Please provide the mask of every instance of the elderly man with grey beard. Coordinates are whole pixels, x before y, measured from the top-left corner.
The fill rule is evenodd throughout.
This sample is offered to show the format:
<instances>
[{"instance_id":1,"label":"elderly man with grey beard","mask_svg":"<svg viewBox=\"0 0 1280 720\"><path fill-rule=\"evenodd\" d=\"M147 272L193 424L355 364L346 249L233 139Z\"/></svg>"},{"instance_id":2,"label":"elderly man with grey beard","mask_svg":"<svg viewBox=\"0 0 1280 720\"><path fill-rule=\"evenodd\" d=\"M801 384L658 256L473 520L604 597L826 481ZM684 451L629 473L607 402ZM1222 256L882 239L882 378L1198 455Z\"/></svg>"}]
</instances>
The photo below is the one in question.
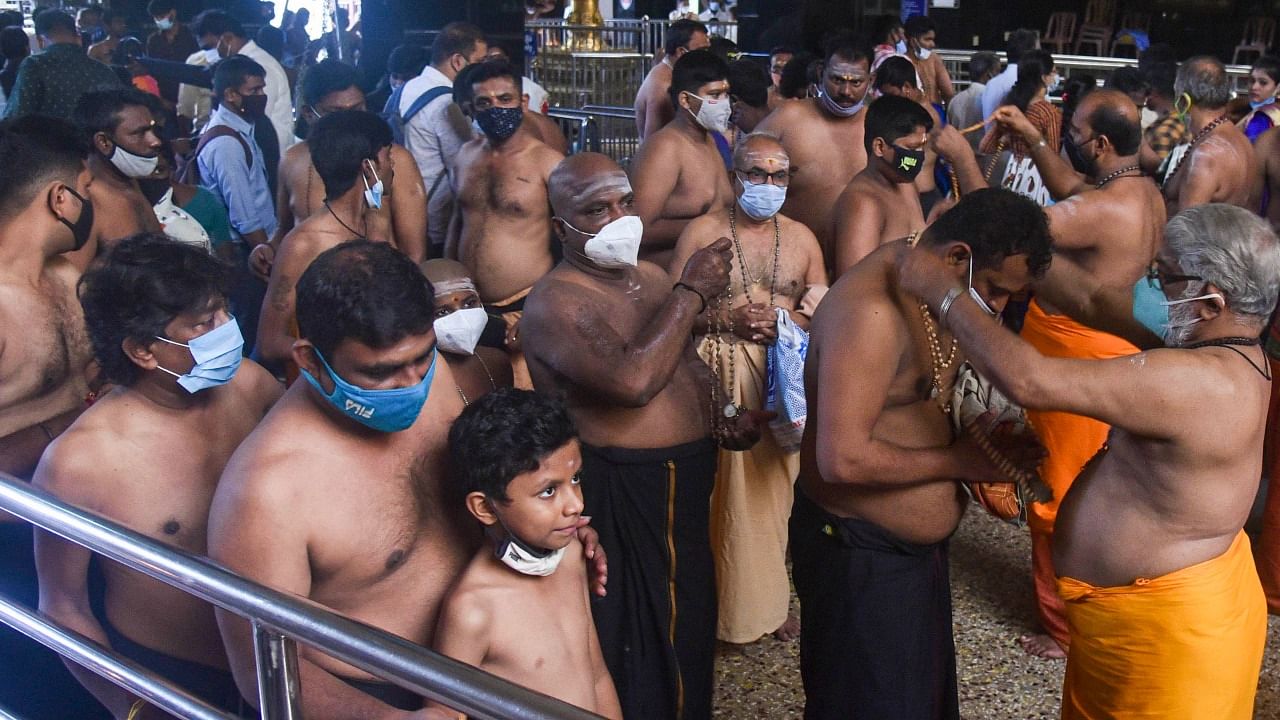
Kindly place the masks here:
<instances>
[{"instance_id":1,"label":"elderly man with grey beard","mask_svg":"<svg viewBox=\"0 0 1280 720\"><path fill-rule=\"evenodd\" d=\"M1280 247L1269 225L1244 209L1211 203L1180 212L1165 227L1166 244L1134 290L1134 318L1160 328L1167 347L1109 361L1046 358L983 312L936 257L916 249L900 253L897 270L908 290L926 300L976 367L1013 401L1030 409L1058 410L1091 417L1113 426L1108 442L1084 468L1060 505L1053 546L1059 593L1065 601L1071 637L1063 693L1063 717L1251 718L1266 633L1266 603L1243 527L1258 488L1271 377L1258 338L1274 308L1280 283Z\"/></svg>"}]
</instances>

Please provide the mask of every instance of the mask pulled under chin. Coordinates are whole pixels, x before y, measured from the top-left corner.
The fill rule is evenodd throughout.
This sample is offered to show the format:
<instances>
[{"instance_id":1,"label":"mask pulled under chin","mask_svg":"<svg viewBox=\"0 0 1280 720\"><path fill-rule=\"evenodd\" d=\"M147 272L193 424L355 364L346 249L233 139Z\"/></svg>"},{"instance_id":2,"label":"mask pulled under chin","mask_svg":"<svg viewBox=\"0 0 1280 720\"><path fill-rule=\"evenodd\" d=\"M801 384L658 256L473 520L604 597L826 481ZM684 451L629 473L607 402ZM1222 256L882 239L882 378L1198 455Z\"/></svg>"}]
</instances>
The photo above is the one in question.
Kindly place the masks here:
<instances>
[{"instance_id":1,"label":"mask pulled under chin","mask_svg":"<svg viewBox=\"0 0 1280 720\"><path fill-rule=\"evenodd\" d=\"M159 157L144 157L133 153L116 144L108 158L114 167L127 177L136 179L147 178L154 174L158 164Z\"/></svg>"},{"instance_id":2,"label":"mask pulled under chin","mask_svg":"<svg viewBox=\"0 0 1280 720\"><path fill-rule=\"evenodd\" d=\"M854 105L846 108L840 105L831 98L828 93L820 89L818 92L818 97L821 104L824 109L831 114L837 117L848 118L855 116L865 106L865 97Z\"/></svg>"},{"instance_id":3,"label":"mask pulled under chin","mask_svg":"<svg viewBox=\"0 0 1280 720\"><path fill-rule=\"evenodd\" d=\"M545 577L553 573L563 558L568 546L552 551L537 551L508 533L505 538L495 545L495 556L504 564L516 571L526 575Z\"/></svg>"}]
</instances>

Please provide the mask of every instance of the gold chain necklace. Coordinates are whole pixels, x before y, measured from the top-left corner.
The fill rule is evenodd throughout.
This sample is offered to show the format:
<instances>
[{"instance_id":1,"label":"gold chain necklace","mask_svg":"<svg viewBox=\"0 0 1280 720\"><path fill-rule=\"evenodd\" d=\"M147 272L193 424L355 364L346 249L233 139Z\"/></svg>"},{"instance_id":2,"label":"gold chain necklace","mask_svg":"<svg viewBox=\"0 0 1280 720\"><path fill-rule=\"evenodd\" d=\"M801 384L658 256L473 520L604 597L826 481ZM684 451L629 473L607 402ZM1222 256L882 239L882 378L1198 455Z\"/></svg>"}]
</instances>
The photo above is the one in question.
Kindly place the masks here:
<instances>
[{"instance_id":1,"label":"gold chain necklace","mask_svg":"<svg viewBox=\"0 0 1280 720\"><path fill-rule=\"evenodd\" d=\"M944 354L942 350L938 332L938 328L931 315L927 304L921 301L918 305L921 315L931 359L932 376L931 381L931 398L939 398L943 392L942 379L943 373L952 366L956 358L957 346L956 338L952 337L948 351ZM914 248L918 242L920 233L918 231L912 233L907 239L908 246ZM944 413L950 414L951 408L951 402L947 401L940 404Z\"/></svg>"}]
</instances>

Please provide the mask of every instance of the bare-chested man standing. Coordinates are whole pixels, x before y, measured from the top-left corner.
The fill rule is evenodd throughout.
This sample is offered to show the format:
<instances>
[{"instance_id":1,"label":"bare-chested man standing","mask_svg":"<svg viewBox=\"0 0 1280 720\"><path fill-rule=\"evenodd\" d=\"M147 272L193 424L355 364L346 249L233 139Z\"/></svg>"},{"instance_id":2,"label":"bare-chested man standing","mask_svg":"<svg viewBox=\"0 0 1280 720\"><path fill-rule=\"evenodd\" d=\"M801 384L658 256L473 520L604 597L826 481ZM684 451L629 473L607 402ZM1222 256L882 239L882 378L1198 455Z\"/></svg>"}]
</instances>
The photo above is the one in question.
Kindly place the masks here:
<instances>
[{"instance_id":1,"label":"bare-chested man standing","mask_svg":"<svg viewBox=\"0 0 1280 720\"><path fill-rule=\"evenodd\" d=\"M441 595L472 553L478 540L473 523L441 496L448 425L463 407L448 366L437 358L430 287L414 263L384 244L355 240L324 252L311 263L297 285L297 316L300 335L292 354L306 381L295 383L231 458L215 496L209 522L209 556L231 569L269 587L303 595L347 615L429 646ZM304 650L299 654L303 708L309 716L332 718L392 717L391 708L409 711L422 707L421 699L329 657ZM251 635L242 619L220 614L219 620L238 685L247 698L257 698ZM297 451L302 438L310 450Z\"/></svg>"},{"instance_id":2,"label":"bare-chested man standing","mask_svg":"<svg viewBox=\"0 0 1280 720\"><path fill-rule=\"evenodd\" d=\"M230 269L204 251L157 235L142 235L123 240L85 275L80 285L80 301L100 372L114 386L48 448L34 476L34 483L69 503L107 517L152 538L197 555L205 554L209 507L221 472L230 456L281 394L281 386L258 365L242 358L243 339L235 319L228 314L226 294L231 283ZM88 580L92 551L48 533L37 532L36 551L40 580L40 609L45 615L139 663L220 708L238 714L243 704L231 675L211 605L111 561L102 564L106 578L105 617L95 617ZM69 661L68 666L116 718L135 715L139 698Z\"/></svg>"},{"instance_id":3,"label":"bare-chested man standing","mask_svg":"<svg viewBox=\"0 0 1280 720\"><path fill-rule=\"evenodd\" d=\"M453 185L456 202L445 249L445 257L461 261L470 271L482 301L512 329L519 321L525 299L534 283L553 267L551 211L547 191L547 178L564 156L536 138L524 119L520 73L508 62L497 60L480 63L467 74L473 92L470 111L483 134L465 143L454 163ZM522 356L516 351L511 358L518 388L532 388Z\"/></svg>"},{"instance_id":4,"label":"bare-chested man standing","mask_svg":"<svg viewBox=\"0 0 1280 720\"><path fill-rule=\"evenodd\" d=\"M866 166L867 158L863 140L865 114L862 110L870 84L870 62L867 54L851 41L836 42L829 50L823 66L819 97L797 102L783 103L758 126L757 130L778 136L790 158L793 175L784 214L805 224L816 235L827 259L831 256L833 216L839 196L854 176Z\"/></svg>"},{"instance_id":5,"label":"bare-chested man standing","mask_svg":"<svg viewBox=\"0 0 1280 720\"><path fill-rule=\"evenodd\" d=\"M122 238L141 232L163 232L151 203L143 194L137 180L151 176L156 171L161 143L146 95L133 87L87 93L78 100L73 119L93 145L88 158L88 166L94 177L90 199L96 209L94 230L89 247L72 257L83 269L99 250Z\"/></svg>"},{"instance_id":6,"label":"bare-chested man standing","mask_svg":"<svg viewBox=\"0 0 1280 720\"><path fill-rule=\"evenodd\" d=\"M394 163L391 158L392 138L390 129L380 117L365 111L352 110L331 112L313 127L307 143L309 163L313 165L325 195L318 210L285 236L273 265L258 327L258 357L272 370L294 377L290 363L297 334L295 318L297 280L316 257L329 248L354 239L386 240L372 235L366 221L369 209L383 204L382 188L394 182Z\"/></svg>"},{"instance_id":7,"label":"bare-chested man standing","mask_svg":"<svg viewBox=\"0 0 1280 720\"><path fill-rule=\"evenodd\" d=\"M915 67L923 85L920 89L923 94L924 101L930 103L939 113L943 112L943 104L949 102L956 94L950 76L940 55L936 55L936 28L932 19L922 15L917 15L907 19L903 26L907 49L907 57Z\"/></svg>"},{"instance_id":8,"label":"bare-chested man standing","mask_svg":"<svg viewBox=\"0 0 1280 720\"><path fill-rule=\"evenodd\" d=\"M1272 312L1280 283L1280 246L1267 224L1241 208L1212 203L1182 211L1169 222L1153 272L1134 295L1135 312L1161 315L1168 347L1125 358L1096 361L1047 357L988 319L945 265L919 251L905 253L897 268L905 287L928 302L978 368L1013 401L1026 407L1087 415L1113 427L1107 442L1082 471L1061 506L1053 546L1058 590L1066 602L1071 637L1063 694L1063 718L1128 717L1251 719L1266 636L1266 605L1243 526L1254 501L1260 475L1263 432L1271 380L1257 339Z\"/></svg>"},{"instance_id":9,"label":"bare-chested man standing","mask_svg":"<svg viewBox=\"0 0 1280 720\"><path fill-rule=\"evenodd\" d=\"M558 234L564 243L564 261L538 282L528 299L521 335L537 391L564 395L581 437L583 460L581 476L586 510L613 560L608 596L593 601L593 614L604 654L627 718L710 718L716 621L715 575L708 530L709 502L716 469L716 447L709 437L709 400L722 407L723 397L713 393L710 374L691 346L693 324L709 299L719 296L727 285L732 243L726 237L693 254L675 286L663 268L637 260L642 231L627 176L604 155L588 153L568 157L552 174L550 187ZM716 423L722 443L741 448L758 436L759 413L749 411Z\"/></svg>"},{"instance_id":10,"label":"bare-chested man standing","mask_svg":"<svg viewBox=\"0 0 1280 720\"><path fill-rule=\"evenodd\" d=\"M401 146L392 144L390 151L392 163L403 170L394 177L384 179L383 208L364 208L363 224L368 226L368 237L391 242L417 263L426 258L426 233L427 221L425 192L412 155ZM294 144L284 154L280 162L276 204L278 224L270 243L256 246L251 254L251 266L265 278L286 234L313 214L324 209L325 190L312 161L310 144L305 141ZM332 59L327 59L308 68L302 78L299 114L304 120L307 133L326 115L343 110L366 110L365 96L356 71L352 66Z\"/></svg>"},{"instance_id":11,"label":"bare-chested man standing","mask_svg":"<svg viewBox=\"0 0 1280 720\"><path fill-rule=\"evenodd\" d=\"M643 141L669 123L677 112L669 96L669 92L674 64L688 51L708 48L710 43L707 27L697 20L682 19L671 23L666 30L663 57L648 73L637 94L634 105L635 117L639 138Z\"/></svg>"},{"instance_id":12,"label":"bare-chested man standing","mask_svg":"<svg viewBox=\"0 0 1280 720\"><path fill-rule=\"evenodd\" d=\"M1197 56L1179 65L1175 83L1176 109L1185 113L1190 140L1172 151L1158 172L1167 206L1169 218L1183 209L1212 202L1223 202L1248 208L1256 182L1256 160L1249 139L1228 117L1226 107L1231 98L1232 82L1220 60L1211 56Z\"/></svg>"},{"instance_id":13,"label":"bare-chested man standing","mask_svg":"<svg viewBox=\"0 0 1280 720\"><path fill-rule=\"evenodd\" d=\"M766 354L775 339L776 307L786 310L792 322L806 329L817 301L827 289L825 266L815 237L805 226L780 214L790 177L788 156L774 137L754 133L738 141L734 155L735 206L694 219L683 231L668 272L678 274L695 252L726 235L734 239L734 267L727 293L711 303L717 319L699 316L694 331L702 336L698 353L709 366L714 363L724 392L739 407L763 409L767 395ZM798 622L788 616L790 585L786 568L787 520L792 504L792 489L798 469L798 455L781 449L770 433L746 453L721 450L711 506L711 533L719 600L718 638L729 643L750 643L771 632L788 641L798 635Z\"/></svg>"},{"instance_id":14,"label":"bare-chested man standing","mask_svg":"<svg viewBox=\"0 0 1280 720\"><path fill-rule=\"evenodd\" d=\"M728 79L729 65L708 50L688 52L676 62L669 91L673 105L679 112L667 126L649 136L641 145L631 167L631 178L636 189L635 208L645 227L641 258L665 268L670 262L672 252L681 233L691 220L727 207L734 199L723 159L710 133L727 133L732 109Z\"/></svg>"},{"instance_id":15,"label":"bare-chested man standing","mask_svg":"<svg viewBox=\"0 0 1280 720\"><path fill-rule=\"evenodd\" d=\"M834 215L834 275L838 278L882 244L922 230L926 224L921 205L921 195L915 183L926 164L926 152L940 154L954 162L963 189L972 191L985 186L980 169L963 136L949 126L939 129L929 138L935 124L926 108L914 100L885 94L867 109L864 141L869 163L848 185L838 200Z\"/></svg>"},{"instance_id":16,"label":"bare-chested man standing","mask_svg":"<svg viewBox=\"0 0 1280 720\"><path fill-rule=\"evenodd\" d=\"M814 315L805 371L808 416L790 531L793 575L802 610L801 669L806 695L805 718L959 718L946 543L963 516L964 494L956 480L990 481L1002 475L967 436L957 442L945 409L961 358L951 337L932 319L921 298L904 290L893 262L907 240L883 245L836 282ZM1004 190L982 189L966 195L920 235L919 247L945 264L948 274L998 314L1012 294L1023 291L1050 264L1050 240L1043 212L1031 201ZM1010 446L1007 455L1018 466L1035 465L1039 450Z\"/></svg>"},{"instance_id":17,"label":"bare-chested man standing","mask_svg":"<svg viewBox=\"0 0 1280 720\"><path fill-rule=\"evenodd\" d=\"M84 160L90 151L75 126L55 118L33 115L0 123L0 167L11 169L0 176L0 470L24 478L29 477L46 446L73 422L86 405L89 388L85 373L92 355L75 290L81 271L62 255L86 246L94 223L93 205L88 197L93 180ZM24 717L81 717L79 708L93 700L65 670L57 654L13 630L0 627L0 678L0 705ZM6 597L33 607L37 600L37 581L33 557L33 535L30 526L0 512L0 589Z\"/></svg>"},{"instance_id":18,"label":"bare-chested man standing","mask_svg":"<svg viewBox=\"0 0 1280 720\"><path fill-rule=\"evenodd\" d=\"M1088 302L1075 279L1086 274L1093 284L1129 290L1142 281L1160 244L1165 220L1164 202L1155 184L1139 168L1141 132L1138 110L1125 94L1110 89L1091 92L1079 103L1067 131L1076 150L1075 169L1045 145L1039 130L1013 106L1003 106L993 116L996 123L1023 138L1048 189L1059 202L1045 209L1058 256L1043 280L1039 281L1022 330L1022 337L1045 356L1097 360L1135 354L1139 349L1122 338L1085 325L1070 315ZM1029 411L1028 416L1049 453L1040 475L1053 492L1053 501L1032 504L1028 511L1033 547L1033 570L1039 618L1045 634L1021 638L1026 652L1043 657L1065 657L1069 635L1051 556L1051 544L1058 507L1081 468L1105 442L1109 426L1091 418L1059 412Z\"/></svg>"}]
</instances>

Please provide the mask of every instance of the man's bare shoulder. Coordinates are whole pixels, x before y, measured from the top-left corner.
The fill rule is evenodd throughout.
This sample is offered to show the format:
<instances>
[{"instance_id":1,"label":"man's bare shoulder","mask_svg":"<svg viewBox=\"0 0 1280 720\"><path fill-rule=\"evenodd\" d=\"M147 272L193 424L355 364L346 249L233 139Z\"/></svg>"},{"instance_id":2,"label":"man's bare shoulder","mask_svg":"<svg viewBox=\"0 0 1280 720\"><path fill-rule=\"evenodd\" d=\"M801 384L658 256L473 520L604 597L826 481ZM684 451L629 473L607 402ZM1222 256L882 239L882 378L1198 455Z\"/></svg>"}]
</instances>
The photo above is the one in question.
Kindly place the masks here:
<instances>
[{"instance_id":1,"label":"man's bare shoulder","mask_svg":"<svg viewBox=\"0 0 1280 720\"><path fill-rule=\"evenodd\" d=\"M235 389L249 406L261 406L263 414L277 401L282 394L284 389L282 384L260 365L251 359L245 358L228 386Z\"/></svg>"},{"instance_id":2,"label":"man's bare shoulder","mask_svg":"<svg viewBox=\"0 0 1280 720\"><path fill-rule=\"evenodd\" d=\"M296 143L287 149L282 159L281 164L292 170L301 164L303 168L311 163L310 154L310 149L308 143L304 141Z\"/></svg>"},{"instance_id":3,"label":"man's bare shoulder","mask_svg":"<svg viewBox=\"0 0 1280 720\"><path fill-rule=\"evenodd\" d=\"M784 237L789 245L796 245L807 246L811 244L817 248L818 244L816 236L808 226L780 213L776 215L779 223L779 233Z\"/></svg>"},{"instance_id":4,"label":"man's bare shoulder","mask_svg":"<svg viewBox=\"0 0 1280 720\"><path fill-rule=\"evenodd\" d=\"M898 242L890 242L882 245L838 278L817 308L813 320L815 326L824 323L844 324L853 315L874 315L888 311L897 312L897 304L891 293L890 274Z\"/></svg>"},{"instance_id":5,"label":"man's bare shoulder","mask_svg":"<svg viewBox=\"0 0 1280 720\"><path fill-rule=\"evenodd\" d=\"M695 248L701 248L709 245L721 236L728 234L728 208L719 208L700 216L696 217L687 224L681 234L688 235Z\"/></svg>"},{"instance_id":6,"label":"man's bare shoulder","mask_svg":"<svg viewBox=\"0 0 1280 720\"><path fill-rule=\"evenodd\" d=\"M128 480L135 472L121 451L138 417L137 406L127 395L129 390L119 388L101 399L77 418L75 422L46 448L33 479L34 484L51 492L70 503L90 509L100 509L113 495L121 482ZM144 437L155 428L149 428L137 437Z\"/></svg>"},{"instance_id":7,"label":"man's bare shoulder","mask_svg":"<svg viewBox=\"0 0 1280 720\"><path fill-rule=\"evenodd\" d=\"M815 110L812 104L806 100L786 100L779 105L762 121L758 130L778 134L782 132L794 122L801 122L813 119Z\"/></svg>"}]
</instances>

